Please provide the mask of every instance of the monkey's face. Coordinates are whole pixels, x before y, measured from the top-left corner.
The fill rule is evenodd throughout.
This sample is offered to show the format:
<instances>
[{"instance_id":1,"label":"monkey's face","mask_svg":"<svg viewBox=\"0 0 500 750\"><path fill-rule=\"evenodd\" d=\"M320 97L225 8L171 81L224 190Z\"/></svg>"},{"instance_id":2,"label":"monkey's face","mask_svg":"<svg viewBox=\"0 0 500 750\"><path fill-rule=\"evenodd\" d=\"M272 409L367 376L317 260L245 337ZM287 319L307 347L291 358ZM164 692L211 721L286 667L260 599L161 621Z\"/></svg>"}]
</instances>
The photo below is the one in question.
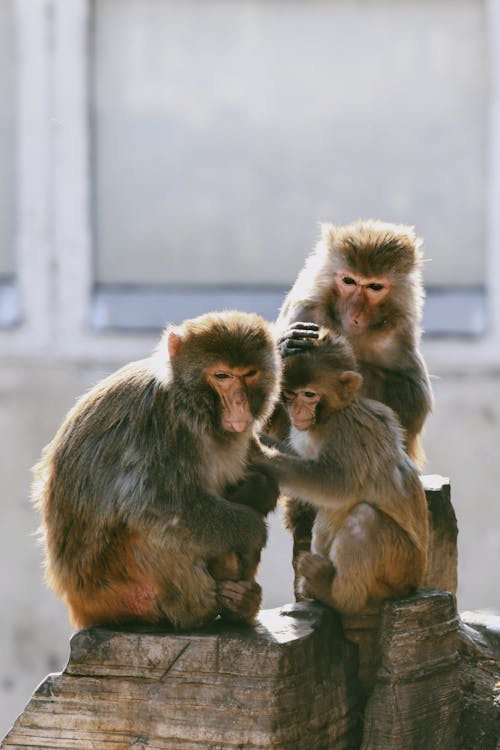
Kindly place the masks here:
<instances>
[{"instance_id":1,"label":"monkey's face","mask_svg":"<svg viewBox=\"0 0 500 750\"><path fill-rule=\"evenodd\" d=\"M251 426L253 419L249 401L249 390L256 386L260 378L261 372L256 368L244 368L230 367L222 363L205 370L206 381L219 397L222 408L221 426L225 431L241 433Z\"/></svg>"},{"instance_id":2,"label":"monkey's face","mask_svg":"<svg viewBox=\"0 0 500 750\"><path fill-rule=\"evenodd\" d=\"M340 314L343 331L346 335L354 336L362 334L369 328L378 324L383 316L383 312L380 306L391 290L392 283L387 276L367 277L353 273L350 269L335 272L335 282L340 296Z\"/></svg>"},{"instance_id":3,"label":"monkey's face","mask_svg":"<svg viewBox=\"0 0 500 750\"><path fill-rule=\"evenodd\" d=\"M307 430L316 423L316 410L322 396L315 390L313 386L307 386L309 387L292 390L286 389L283 392L283 397L286 404L291 421L294 427L299 431Z\"/></svg>"}]
</instances>

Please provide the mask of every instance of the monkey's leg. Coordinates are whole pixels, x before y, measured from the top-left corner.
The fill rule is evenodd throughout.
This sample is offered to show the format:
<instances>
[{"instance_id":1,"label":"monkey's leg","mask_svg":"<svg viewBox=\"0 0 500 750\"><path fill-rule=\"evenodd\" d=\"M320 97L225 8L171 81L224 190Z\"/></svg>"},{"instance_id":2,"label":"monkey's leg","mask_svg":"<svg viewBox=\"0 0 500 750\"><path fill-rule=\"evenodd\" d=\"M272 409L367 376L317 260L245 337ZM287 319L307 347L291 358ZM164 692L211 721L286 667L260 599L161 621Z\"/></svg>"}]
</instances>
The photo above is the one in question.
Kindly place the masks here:
<instances>
[{"instance_id":1,"label":"monkey's leg","mask_svg":"<svg viewBox=\"0 0 500 750\"><path fill-rule=\"evenodd\" d=\"M316 509L310 504L301 500L286 497L284 503L284 513L285 525L293 533L293 544L292 563L294 571L294 593L297 601L304 600L304 594L301 589L300 574L298 571L298 560L302 552L308 552L311 548L312 530L316 513Z\"/></svg>"},{"instance_id":2,"label":"monkey's leg","mask_svg":"<svg viewBox=\"0 0 500 750\"><path fill-rule=\"evenodd\" d=\"M213 621L219 613L216 582L202 561L196 563L186 555L184 559L179 555L176 563L169 570L166 566L161 588L161 592L157 602L157 607L161 614L171 622L176 629L185 629L201 627Z\"/></svg>"},{"instance_id":3,"label":"monkey's leg","mask_svg":"<svg viewBox=\"0 0 500 750\"><path fill-rule=\"evenodd\" d=\"M383 599L389 595L386 587L382 585L379 577L384 556L389 554L384 536L384 521L387 517L369 504L359 503L351 511L338 531L332 544L329 556L337 572L331 587L331 602L340 613L351 614L363 611L373 606L377 607Z\"/></svg>"},{"instance_id":4,"label":"monkey's leg","mask_svg":"<svg viewBox=\"0 0 500 750\"><path fill-rule=\"evenodd\" d=\"M305 596L314 598L323 603L332 606L332 585L336 573L335 568L331 561L317 554L313 554L309 552L302 552L298 558L297 563L297 572L299 583L301 593Z\"/></svg>"},{"instance_id":5,"label":"monkey's leg","mask_svg":"<svg viewBox=\"0 0 500 750\"><path fill-rule=\"evenodd\" d=\"M249 551L236 556L238 564L235 569L234 561L235 553L231 553L220 560L217 566L219 572L225 575L217 576L217 599L219 606L219 612L222 618L232 621L252 623L261 606L262 594L260 585L256 583L255 578L260 558L260 552Z\"/></svg>"}]
</instances>

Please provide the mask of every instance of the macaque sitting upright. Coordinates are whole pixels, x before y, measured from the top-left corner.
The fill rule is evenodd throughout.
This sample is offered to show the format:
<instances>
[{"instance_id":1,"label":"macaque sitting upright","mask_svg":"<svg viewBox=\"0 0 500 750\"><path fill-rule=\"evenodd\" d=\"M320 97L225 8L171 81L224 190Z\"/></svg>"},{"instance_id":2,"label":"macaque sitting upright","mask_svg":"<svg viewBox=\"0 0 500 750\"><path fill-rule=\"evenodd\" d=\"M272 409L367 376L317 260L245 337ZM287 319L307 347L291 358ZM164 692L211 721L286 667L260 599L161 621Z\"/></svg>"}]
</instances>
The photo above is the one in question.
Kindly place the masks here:
<instances>
[{"instance_id":1,"label":"macaque sitting upright","mask_svg":"<svg viewBox=\"0 0 500 750\"><path fill-rule=\"evenodd\" d=\"M306 262L285 300L276 323L283 358L304 350L318 335L319 326L323 326L346 337L353 349L362 378L361 392L364 396L382 402L394 410L403 428L406 451L420 468L425 457L420 442L420 433L432 406L432 393L428 373L419 349L421 320L424 295L421 272L422 257L421 244L412 227L374 220L362 220L343 226L323 225L321 238ZM285 520L294 537L293 565L301 551L309 549L315 508L290 496L285 505ZM272 436L282 439L289 429L289 421L282 407L278 406L265 430Z\"/></svg>"},{"instance_id":2,"label":"macaque sitting upright","mask_svg":"<svg viewBox=\"0 0 500 750\"><path fill-rule=\"evenodd\" d=\"M425 573L428 535L427 504L417 469L405 452L403 432L391 409L381 403L361 396L362 377L356 370L356 362L350 346L344 338L323 329L307 350L285 359L283 378L283 398L291 420L289 440L296 456L276 452L272 459L272 467L276 474L282 491L313 504L317 509L313 527L311 552L302 552L297 563L299 590L303 595L315 598L347 615L377 609L383 600L408 594L418 587Z\"/></svg>"},{"instance_id":3,"label":"macaque sitting upright","mask_svg":"<svg viewBox=\"0 0 500 750\"><path fill-rule=\"evenodd\" d=\"M42 516L48 582L66 602L76 627L133 622L162 623L181 629L203 626L218 615L251 622L259 608L262 594L254 576L267 535L264 517L275 505L279 488L271 475L252 466L263 451L254 433L271 412L277 393L280 364L274 341L264 321L256 315L230 312L208 314L168 328L152 357L129 364L94 387L72 409L36 467L33 499Z\"/></svg>"}]
</instances>

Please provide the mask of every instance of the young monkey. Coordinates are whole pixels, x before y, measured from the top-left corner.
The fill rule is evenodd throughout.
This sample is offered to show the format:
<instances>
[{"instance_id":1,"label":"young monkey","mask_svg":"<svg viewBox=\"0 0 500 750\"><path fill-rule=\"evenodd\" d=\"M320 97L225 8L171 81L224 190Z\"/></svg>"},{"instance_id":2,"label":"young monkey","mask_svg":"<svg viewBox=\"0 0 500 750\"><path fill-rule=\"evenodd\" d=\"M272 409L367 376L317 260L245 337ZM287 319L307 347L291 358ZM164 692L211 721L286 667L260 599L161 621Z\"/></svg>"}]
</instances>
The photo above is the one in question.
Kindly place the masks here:
<instances>
[{"instance_id":1,"label":"young monkey","mask_svg":"<svg viewBox=\"0 0 500 750\"><path fill-rule=\"evenodd\" d=\"M303 552L298 559L299 590L305 595L315 598L345 614L377 609L383 600L408 594L418 586L425 572L428 528L426 499L416 468L405 452L403 432L392 410L382 403L362 397L359 393L362 382L351 347L343 337L321 328L318 338L308 350L284 359L283 397L291 419L289 442L297 455L276 454L272 460L282 491L312 503L318 510L313 527L311 552Z\"/></svg>"}]
</instances>

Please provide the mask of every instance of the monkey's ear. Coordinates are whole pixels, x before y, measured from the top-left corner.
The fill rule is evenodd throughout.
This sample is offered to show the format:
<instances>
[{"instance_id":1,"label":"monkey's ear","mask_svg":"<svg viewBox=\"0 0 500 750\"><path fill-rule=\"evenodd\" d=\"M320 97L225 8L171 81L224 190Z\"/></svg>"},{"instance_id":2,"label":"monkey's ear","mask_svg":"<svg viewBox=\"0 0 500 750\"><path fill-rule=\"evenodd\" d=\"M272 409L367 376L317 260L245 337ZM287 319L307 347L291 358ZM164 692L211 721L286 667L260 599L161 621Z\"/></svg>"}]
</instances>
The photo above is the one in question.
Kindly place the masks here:
<instances>
[{"instance_id":1,"label":"monkey's ear","mask_svg":"<svg viewBox=\"0 0 500 750\"><path fill-rule=\"evenodd\" d=\"M172 359L177 355L181 348L183 341L182 330L179 326L178 328L173 328L168 331L167 338L167 346L170 359Z\"/></svg>"},{"instance_id":2,"label":"monkey's ear","mask_svg":"<svg viewBox=\"0 0 500 750\"><path fill-rule=\"evenodd\" d=\"M354 371L346 370L339 374L337 378L337 383L336 392L343 404L349 403L362 385L363 379L360 373Z\"/></svg>"}]
</instances>

